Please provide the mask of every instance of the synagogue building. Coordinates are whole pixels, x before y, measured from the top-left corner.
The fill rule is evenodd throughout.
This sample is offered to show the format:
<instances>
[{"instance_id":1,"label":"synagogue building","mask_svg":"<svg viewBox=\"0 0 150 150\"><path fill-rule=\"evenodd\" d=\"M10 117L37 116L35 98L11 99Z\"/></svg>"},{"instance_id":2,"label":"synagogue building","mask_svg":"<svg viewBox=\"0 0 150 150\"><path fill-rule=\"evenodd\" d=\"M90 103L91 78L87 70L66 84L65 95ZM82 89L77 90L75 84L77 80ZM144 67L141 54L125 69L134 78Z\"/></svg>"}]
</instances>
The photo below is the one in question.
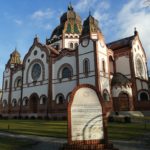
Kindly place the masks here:
<instances>
[{"instance_id":1,"label":"synagogue building","mask_svg":"<svg viewBox=\"0 0 150 150\"><path fill-rule=\"evenodd\" d=\"M106 43L98 22L90 13L83 23L80 17L70 4L67 11L60 18L60 23L53 31L50 37L46 39L45 43L41 43L38 36L34 38L33 43L23 59L21 61L19 52L16 49L11 53L3 73L3 77L2 94L0 102L0 116L11 117L40 117L61 118L65 118L67 115L67 106L72 90L79 85L83 84L92 85L99 91L104 106L107 112L131 111L137 110L139 111L150 110L150 99L148 79L147 59L146 56L145 51L140 40L139 33L135 30L132 36L121 39L110 43Z\"/></svg>"}]
</instances>

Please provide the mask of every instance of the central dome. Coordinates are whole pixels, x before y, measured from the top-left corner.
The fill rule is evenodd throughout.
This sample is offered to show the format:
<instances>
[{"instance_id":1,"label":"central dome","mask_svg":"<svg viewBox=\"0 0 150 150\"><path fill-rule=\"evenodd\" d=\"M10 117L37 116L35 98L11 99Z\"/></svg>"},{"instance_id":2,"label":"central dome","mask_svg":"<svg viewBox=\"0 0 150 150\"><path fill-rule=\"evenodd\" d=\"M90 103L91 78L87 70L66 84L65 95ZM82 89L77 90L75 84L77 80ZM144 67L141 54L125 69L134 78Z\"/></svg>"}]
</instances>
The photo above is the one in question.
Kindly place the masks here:
<instances>
[{"instance_id":1,"label":"central dome","mask_svg":"<svg viewBox=\"0 0 150 150\"><path fill-rule=\"evenodd\" d=\"M48 41L50 42L48 43L53 43L53 42L58 40L62 38L63 34L78 34L80 35L82 31L82 22L80 17L74 10L71 4L68 7L68 11L63 14L60 19L60 25L58 26L54 29L50 38Z\"/></svg>"},{"instance_id":2,"label":"central dome","mask_svg":"<svg viewBox=\"0 0 150 150\"><path fill-rule=\"evenodd\" d=\"M71 5L71 3L68 7L68 11L63 14L60 19L60 23L62 24L66 22L68 20L73 20L76 21L74 20L81 22L81 20L80 16L76 13Z\"/></svg>"}]
</instances>

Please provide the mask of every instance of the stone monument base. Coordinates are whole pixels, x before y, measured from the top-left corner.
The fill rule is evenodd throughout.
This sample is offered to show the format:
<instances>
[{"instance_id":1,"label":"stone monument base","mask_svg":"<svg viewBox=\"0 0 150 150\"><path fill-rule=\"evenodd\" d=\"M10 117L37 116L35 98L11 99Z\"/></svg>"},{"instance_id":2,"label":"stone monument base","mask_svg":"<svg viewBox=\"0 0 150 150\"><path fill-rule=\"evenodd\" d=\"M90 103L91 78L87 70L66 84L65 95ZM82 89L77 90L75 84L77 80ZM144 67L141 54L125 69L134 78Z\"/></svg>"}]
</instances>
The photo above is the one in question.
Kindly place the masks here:
<instances>
[{"instance_id":1,"label":"stone monument base","mask_svg":"<svg viewBox=\"0 0 150 150\"><path fill-rule=\"evenodd\" d=\"M118 150L116 147L115 149L112 143L107 143L109 144L64 144L62 148L59 149L61 150Z\"/></svg>"}]
</instances>

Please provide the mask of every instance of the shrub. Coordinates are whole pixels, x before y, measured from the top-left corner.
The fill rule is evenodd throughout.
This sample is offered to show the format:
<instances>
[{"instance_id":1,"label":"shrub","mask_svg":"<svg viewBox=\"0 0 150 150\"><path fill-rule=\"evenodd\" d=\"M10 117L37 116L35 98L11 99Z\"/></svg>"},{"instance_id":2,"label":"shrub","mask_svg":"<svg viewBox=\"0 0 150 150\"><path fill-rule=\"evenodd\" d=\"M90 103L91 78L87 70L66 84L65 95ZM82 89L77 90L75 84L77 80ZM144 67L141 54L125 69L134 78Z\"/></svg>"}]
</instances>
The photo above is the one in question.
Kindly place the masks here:
<instances>
[{"instance_id":1,"label":"shrub","mask_svg":"<svg viewBox=\"0 0 150 150\"><path fill-rule=\"evenodd\" d=\"M108 118L108 122L114 122L114 117L113 116L109 116Z\"/></svg>"},{"instance_id":2,"label":"shrub","mask_svg":"<svg viewBox=\"0 0 150 150\"><path fill-rule=\"evenodd\" d=\"M42 120L44 118L42 116L38 116L37 119Z\"/></svg>"},{"instance_id":3,"label":"shrub","mask_svg":"<svg viewBox=\"0 0 150 150\"><path fill-rule=\"evenodd\" d=\"M125 117L124 118L125 123L131 123L131 118L127 116Z\"/></svg>"},{"instance_id":4,"label":"shrub","mask_svg":"<svg viewBox=\"0 0 150 150\"><path fill-rule=\"evenodd\" d=\"M24 119L29 119L29 117L27 116L25 116Z\"/></svg>"},{"instance_id":5,"label":"shrub","mask_svg":"<svg viewBox=\"0 0 150 150\"><path fill-rule=\"evenodd\" d=\"M35 120L36 119L35 116L31 116L30 118L31 120Z\"/></svg>"},{"instance_id":6,"label":"shrub","mask_svg":"<svg viewBox=\"0 0 150 150\"><path fill-rule=\"evenodd\" d=\"M65 117L64 115L62 118L63 121L66 121L67 119L66 115Z\"/></svg>"},{"instance_id":7,"label":"shrub","mask_svg":"<svg viewBox=\"0 0 150 150\"><path fill-rule=\"evenodd\" d=\"M51 119L55 120L58 120L57 116L55 116Z\"/></svg>"}]
</instances>

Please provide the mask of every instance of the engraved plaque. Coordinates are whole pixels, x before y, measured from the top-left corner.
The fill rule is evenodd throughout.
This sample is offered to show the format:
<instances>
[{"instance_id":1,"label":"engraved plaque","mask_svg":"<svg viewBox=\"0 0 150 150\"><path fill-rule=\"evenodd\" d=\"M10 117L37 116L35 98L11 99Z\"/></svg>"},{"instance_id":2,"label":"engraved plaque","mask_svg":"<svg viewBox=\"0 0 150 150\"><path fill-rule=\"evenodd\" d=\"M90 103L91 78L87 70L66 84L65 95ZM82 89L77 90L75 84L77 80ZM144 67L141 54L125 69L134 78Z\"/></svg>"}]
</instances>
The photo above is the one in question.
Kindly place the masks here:
<instances>
[{"instance_id":1,"label":"engraved plaque","mask_svg":"<svg viewBox=\"0 0 150 150\"><path fill-rule=\"evenodd\" d=\"M73 98L72 104L71 107L71 139L72 141L89 140L99 140L104 138L103 124L102 109L98 96L96 92L96 91L91 88L86 87L82 87L77 90Z\"/></svg>"}]
</instances>

